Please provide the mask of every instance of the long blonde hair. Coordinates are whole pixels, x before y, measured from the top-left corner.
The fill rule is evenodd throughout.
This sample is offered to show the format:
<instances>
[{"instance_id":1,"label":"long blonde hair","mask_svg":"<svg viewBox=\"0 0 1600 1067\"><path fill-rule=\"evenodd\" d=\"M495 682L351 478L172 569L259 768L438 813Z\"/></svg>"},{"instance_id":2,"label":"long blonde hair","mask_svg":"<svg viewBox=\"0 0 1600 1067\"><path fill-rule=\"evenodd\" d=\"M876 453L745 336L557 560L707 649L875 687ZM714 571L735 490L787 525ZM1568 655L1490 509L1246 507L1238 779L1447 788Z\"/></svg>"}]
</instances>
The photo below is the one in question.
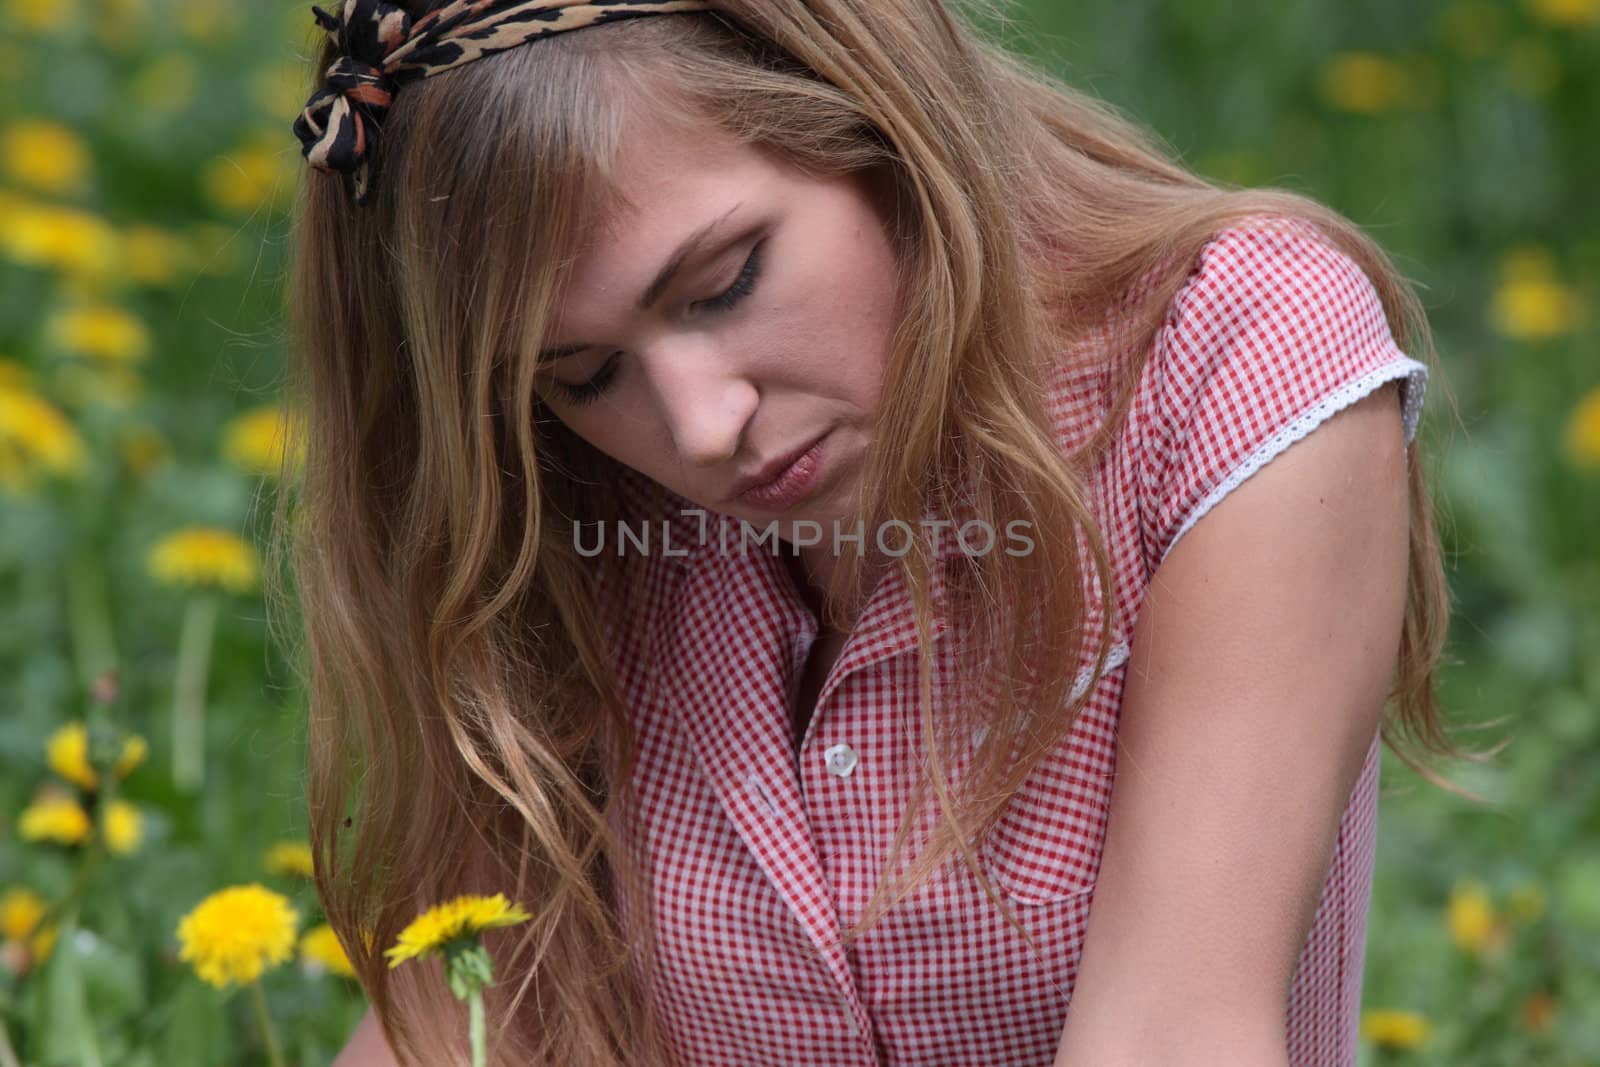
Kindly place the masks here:
<instances>
[{"instance_id":1,"label":"long blonde hair","mask_svg":"<svg viewBox=\"0 0 1600 1067\"><path fill-rule=\"evenodd\" d=\"M590 472L604 463L542 413L531 379L563 264L617 202L613 166L626 115L650 106L665 120L705 124L821 175L883 169L897 192L902 310L862 497L892 516L920 516L928 499L950 507L955 486L976 485L975 515L996 529L1019 517L1044 532L1031 554L975 557L959 581L986 679L1004 678L996 704L956 700L949 715L982 716L992 738L952 794L940 746L977 723L934 721L928 656L930 556L915 550L900 561L923 638L921 723L930 767L895 841L890 871L929 788L944 821L897 888L884 879L850 941L955 851L980 876L970 845L1072 723L1094 686L1070 700L1080 652L1098 642L1095 679L1104 669L1114 615L1086 633L1077 545L1086 539L1102 590L1113 586L1083 474L1116 436L1146 351L1201 247L1222 228L1273 215L1309 221L1371 277L1399 344L1431 367L1437 363L1421 302L1379 247L1339 214L1291 191L1224 187L1185 170L1134 122L987 41L939 0L728 0L720 11L624 21L541 40L406 87L384 121L382 177L373 203L354 210L337 178L308 171L294 202L289 396L308 417L303 479L276 514L273 556L291 555L310 704L308 794L318 893L392 1045L405 1062L459 1064L462 1008L426 967L387 968L381 951L421 907L458 892L503 890L529 907L533 921L492 936L500 982L489 992L495 1063L577 1065L670 1063L629 954L649 933L619 929L616 894L646 895L608 826L634 758L626 708L607 662L590 566L562 531L611 507ZM1459 792L1425 766L1430 756L1473 759L1448 740L1432 686L1451 607L1424 468L1412 444L1409 588L1397 676L1380 730L1385 743L1428 780ZM1049 369L1066 351L1106 351L1108 342L1127 359L1110 415L1081 450L1063 457L1042 402ZM844 602L859 576L846 555L828 601ZM313 60L317 81L336 55L331 42Z\"/></svg>"}]
</instances>

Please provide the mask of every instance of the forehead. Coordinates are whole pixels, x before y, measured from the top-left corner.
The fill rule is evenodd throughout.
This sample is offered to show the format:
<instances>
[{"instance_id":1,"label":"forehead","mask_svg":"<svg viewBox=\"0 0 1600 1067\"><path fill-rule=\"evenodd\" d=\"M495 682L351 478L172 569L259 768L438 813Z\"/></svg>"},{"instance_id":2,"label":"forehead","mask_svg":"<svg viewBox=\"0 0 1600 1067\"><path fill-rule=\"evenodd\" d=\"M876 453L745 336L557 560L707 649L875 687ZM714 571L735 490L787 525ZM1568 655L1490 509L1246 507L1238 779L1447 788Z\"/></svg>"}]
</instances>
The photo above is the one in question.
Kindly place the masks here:
<instances>
[{"instance_id":1,"label":"forehead","mask_svg":"<svg viewBox=\"0 0 1600 1067\"><path fill-rule=\"evenodd\" d=\"M776 200L785 181L784 168L769 154L755 146L743 144L708 125L667 124L642 118L630 122L616 153L608 208L576 251L567 282L581 291L597 291L623 278L632 279L657 266L683 238L743 200L750 208Z\"/></svg>"}]
</instances>

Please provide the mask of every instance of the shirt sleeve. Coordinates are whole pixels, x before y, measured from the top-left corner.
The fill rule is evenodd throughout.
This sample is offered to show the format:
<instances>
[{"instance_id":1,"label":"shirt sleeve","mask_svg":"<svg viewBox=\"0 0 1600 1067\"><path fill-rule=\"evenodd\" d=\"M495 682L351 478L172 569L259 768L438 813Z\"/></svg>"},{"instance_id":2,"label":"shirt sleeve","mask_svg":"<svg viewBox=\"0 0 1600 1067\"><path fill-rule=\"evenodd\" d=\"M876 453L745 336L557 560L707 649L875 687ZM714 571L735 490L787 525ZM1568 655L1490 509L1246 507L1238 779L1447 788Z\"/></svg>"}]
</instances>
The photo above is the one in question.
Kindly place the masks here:
<instances>
[{"instance_id":1,"label":"shirt sleeve","mask_svg":"<svg viewBox=\"0 0 1600 1067\"><path fill-rule=\"evenodd\" d=\"M1429 368L1398 348L1370 277L1308 224L1294 221L1279 229L1223 229L1204 246L1183 287L1177 293L1143 370L1135 410L1141 416L1138 455L1142 547L1151 572L1199 518L1251 475L1333 415L1390 381L1401 379L1403 431L1408 447L1416 434Z\"/></svg>"}]
</instances>

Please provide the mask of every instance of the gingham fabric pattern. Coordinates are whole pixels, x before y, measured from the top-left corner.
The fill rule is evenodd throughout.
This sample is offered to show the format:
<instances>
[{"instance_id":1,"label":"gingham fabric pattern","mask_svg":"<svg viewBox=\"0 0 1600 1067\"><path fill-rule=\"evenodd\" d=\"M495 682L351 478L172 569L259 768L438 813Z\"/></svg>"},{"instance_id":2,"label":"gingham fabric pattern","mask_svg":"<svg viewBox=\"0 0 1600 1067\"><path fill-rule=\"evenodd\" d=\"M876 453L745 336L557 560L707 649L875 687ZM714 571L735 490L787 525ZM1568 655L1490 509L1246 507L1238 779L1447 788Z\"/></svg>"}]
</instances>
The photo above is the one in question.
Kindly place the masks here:
<instances>
[{"instance_id":1,"label":"gingham fabric pattern","mask_svg":"<svg viewBox=\"0 0 1600 1067\"><path fill-rule=\"evenodd\" d=\"M651 985L668 1035L684 1062L703 1066L832 1065L855 1067L1049 1067L1068 1011L1103 842L1131 626L1157 565L1195 521L1252 473L1338 411L1387 382L1400 379L1406 442L1415 434L1428 371L1396 346L1369 278L1305 224L1285 222L1277 231L1225 229L1206 245L1173 303L1141 376L1128 422L1092 476L1096 513L1112 556L1121 621L1106 672L1063 745L1033 773L979 854L1042 951L1037 958L995 911L958 857L846 951L834 945L839 929L861 915L918 771L916 641L907 594L896 572L883 579L824 684L797 752L788 707L818 625L771 550L721 549L718 515L681 515L691 504L632 471L622 481L627 511L655 527L649 554L632 551L600 585L612 655L634 718L641 758L630 783L639 801L636 821L616 827L651 875L657 934ZM1344 811L1312 928L1302 950L1286 1008L1290 1062L1297 1067L1353 1065L1373 858L1380 746L1376 735ZM1062 449L1077 448L1107 411L1109 372L1092 368L1060 372L1048 398ZM938 682L951 680L950 621L941 618L933 636ZM935 601L944 607L942 572L935 571Z\"/></svg>"}]
</instances>

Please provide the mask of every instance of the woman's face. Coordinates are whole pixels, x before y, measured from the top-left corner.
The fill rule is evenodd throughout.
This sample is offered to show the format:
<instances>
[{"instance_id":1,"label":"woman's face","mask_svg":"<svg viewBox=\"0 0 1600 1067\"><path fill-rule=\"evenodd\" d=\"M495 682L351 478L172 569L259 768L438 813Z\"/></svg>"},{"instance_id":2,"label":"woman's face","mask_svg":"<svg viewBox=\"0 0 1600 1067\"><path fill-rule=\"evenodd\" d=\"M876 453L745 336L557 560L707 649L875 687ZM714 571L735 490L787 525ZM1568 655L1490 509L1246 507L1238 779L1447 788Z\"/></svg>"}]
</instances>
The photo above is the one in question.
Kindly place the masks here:
<instances>
[{"instance_id":1,"label":"woman's face","mask_svg":"<svg viewBox=\"0 0 1600 1067\"><path fill-rule=\"evenodd\" d=\"M897 267L883 216L883 186L857 176L817 180L758 151L709 134L690 135L641 121L628 133L618 177L635 209L616 219L583 251L562 284L538 379L538 393L567 427L594 447L700 506L746 520L760 530L777 519L779 535L790 540L795 519L818 521L830 552L832 531L854 532L858 474L878 406L880 381L896 322ZM807 446L825 434L813 490L799 502L740 500L736 495L743 480Z\"/></svg>"}]
</instances>

